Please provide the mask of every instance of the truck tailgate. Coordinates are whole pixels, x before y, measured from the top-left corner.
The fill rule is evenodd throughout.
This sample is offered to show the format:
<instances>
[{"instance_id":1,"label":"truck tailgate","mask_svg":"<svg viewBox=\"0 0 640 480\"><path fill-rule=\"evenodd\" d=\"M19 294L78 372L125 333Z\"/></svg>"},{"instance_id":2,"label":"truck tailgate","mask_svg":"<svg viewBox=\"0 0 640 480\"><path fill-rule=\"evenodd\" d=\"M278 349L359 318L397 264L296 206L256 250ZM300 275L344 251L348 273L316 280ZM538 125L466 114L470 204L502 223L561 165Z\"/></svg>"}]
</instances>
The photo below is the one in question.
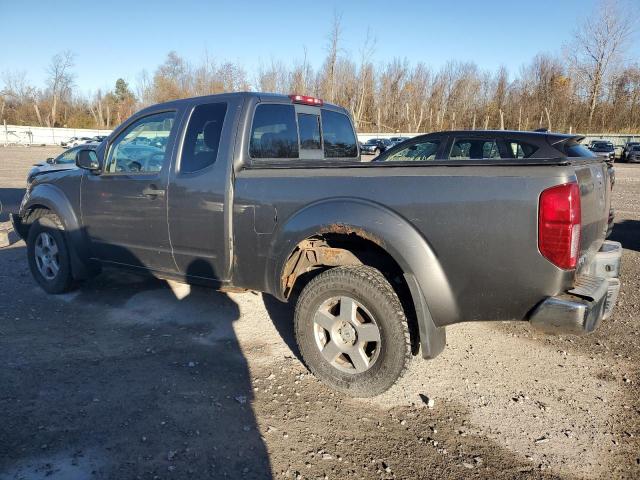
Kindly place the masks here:
<instances>
[{"instance_id":1,"label":"truck tailgate","mask_svg":"<svg viewBox=\"0 0 640 480\"><path fill-rule=\"evenodd\" d=\"M581 232L580 261L579 268L583 265L587 265L600 248L606 237L611 198L610 180L606 163L601 161L594 161L584 164L577 164L575 172L580 189L581 197L581 211L582 217Z\"/></svg>"}]
</instances>

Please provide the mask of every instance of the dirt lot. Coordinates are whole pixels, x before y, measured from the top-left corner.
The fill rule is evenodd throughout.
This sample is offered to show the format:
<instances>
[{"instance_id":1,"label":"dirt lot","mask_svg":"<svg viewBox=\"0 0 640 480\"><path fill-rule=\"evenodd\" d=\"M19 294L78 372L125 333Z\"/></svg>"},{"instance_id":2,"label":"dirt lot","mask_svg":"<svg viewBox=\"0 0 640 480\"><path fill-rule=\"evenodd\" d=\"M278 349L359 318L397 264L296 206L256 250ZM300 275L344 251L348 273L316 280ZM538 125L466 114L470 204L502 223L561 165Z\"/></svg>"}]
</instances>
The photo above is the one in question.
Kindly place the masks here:
<instances>
[{"instance_id":1,"label":"dirt lot","mask_svg":"<svg viewBox=\"0 0 640 480\"><path fill-rule=\"evenodd\" d=\"M66 296L46 296L35 284L28 271L23 241L0 250L0 479L177 478L400 478L640 478L640 318L640 165L618 165L615 193L618 221L612 237L624 243L623 290L614 316L588 337L550 337L532 331L527 324L466 324L448 328L448 348L435 361L414 360L402 382L379 398L357 401L332 392L309 375L298 359L292 341L290 308L258 293L227 294L108 271ZM0 148L0 198L8 209L19 201L25 173L32 162L50 155L51 149ZM428 408L421 395L434 400L433 408Z\"/></svg>"}]
</instances>

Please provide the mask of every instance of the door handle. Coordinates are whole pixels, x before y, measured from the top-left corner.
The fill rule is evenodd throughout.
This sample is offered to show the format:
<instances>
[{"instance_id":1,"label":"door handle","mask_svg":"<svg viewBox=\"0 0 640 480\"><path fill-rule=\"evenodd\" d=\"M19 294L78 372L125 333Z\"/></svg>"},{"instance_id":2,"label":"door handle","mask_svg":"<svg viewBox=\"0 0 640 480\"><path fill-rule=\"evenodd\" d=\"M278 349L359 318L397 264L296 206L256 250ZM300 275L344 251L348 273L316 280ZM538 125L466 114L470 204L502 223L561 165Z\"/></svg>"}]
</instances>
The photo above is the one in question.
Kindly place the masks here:
<instances>
[{"instance_id":1,"label":"door handle","mask_svg":"<svg viewBox=\"0 0 640 480\"><path fill-rule=\"evenodd\" d=\"M165 190L161 189L157 189L155 185L150 185L150 186L143 189L142 194L150 198L163 197L164 197L165 193Z\"/></svg>"}]
</instances>

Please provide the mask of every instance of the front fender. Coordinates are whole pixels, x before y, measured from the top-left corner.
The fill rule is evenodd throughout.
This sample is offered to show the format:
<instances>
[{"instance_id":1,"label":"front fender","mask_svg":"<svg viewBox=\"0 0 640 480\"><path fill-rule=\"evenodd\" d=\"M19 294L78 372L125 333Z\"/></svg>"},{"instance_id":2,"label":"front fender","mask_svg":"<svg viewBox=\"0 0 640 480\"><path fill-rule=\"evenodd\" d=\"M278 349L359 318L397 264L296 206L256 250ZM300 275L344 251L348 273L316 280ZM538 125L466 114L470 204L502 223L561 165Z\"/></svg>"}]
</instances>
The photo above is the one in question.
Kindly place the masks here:
<instances>
[{"instance_id":1,"label":"front fender","mask_svg":"<svg viewBox=\"0 0 640 480\"><path fill-rule=\"evenodd\" d=\"M26 193L20 208L20 217L24 220L31 209L39 207L44 207L56 214L62 223L70 250L73 274L75 278L85 278L90 274L91 268L88 263L89 255L88 242L80 224L79 218L70 201L63 191L55 185L45 183L36 185Z\"/></svg>"},{"instance_id":2,"label":"front fender","mask_svg":"<svg viewBox=\"0 0 640 480\"><path fill-rule=\"evenodd\" d=\"M20 216L24 218L29 211L35 207L39 206L43 206L52 211L59 217L64 226L66 231L69 232L80 229L79 221L75 212L71 205L71 203L61 189L53 184L36 184L31 190L26 193L20 208Z\"/></svg>"},{"instance_id":3,"label":"front fender","mask_svg":"<svg viewBox=\"0 0 640 480\"><path fill-rule=\"evenodd\" d=\"M285 263L298 244L307 238L324 233L353 233L375 242L391 255L405 273L414 277L436 326L446 325L460 319L450 284L435 254L425 238L405 219L388 208L376 203L360 199L347 197L321 201L307 206L288 218L274 233L268 262L266 283L270 291L280 298L284 298L281 280Z\"/></svg>"}]
</instances>

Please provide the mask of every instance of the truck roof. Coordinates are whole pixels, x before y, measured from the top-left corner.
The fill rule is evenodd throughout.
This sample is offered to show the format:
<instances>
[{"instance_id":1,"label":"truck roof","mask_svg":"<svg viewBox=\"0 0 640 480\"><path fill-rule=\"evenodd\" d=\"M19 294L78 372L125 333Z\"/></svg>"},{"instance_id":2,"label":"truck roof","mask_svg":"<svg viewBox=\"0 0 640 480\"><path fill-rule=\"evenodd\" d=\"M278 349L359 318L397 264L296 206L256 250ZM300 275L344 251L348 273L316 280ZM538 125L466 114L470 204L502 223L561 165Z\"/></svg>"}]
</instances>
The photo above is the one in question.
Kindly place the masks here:
<instances>
[{"instance_id":1,"label":"truck roof","mask_svg":"<svg viewBox=\"0 0 640 480\"><path fill-rule=\"evenodd\" d=\"M190 103L207 103L219 101L232 98L256 98L261 102L296 103L291 99L289 95L275 93L242 91L191 97L169 101L151 105L145 108L138 113L150 110L154 110L158 108L171 107L175 107ZM323 108L344 113L348 113L343 107L327 102L323 100L321 105L317 105Z\"/></svg>"}]
</instances>

